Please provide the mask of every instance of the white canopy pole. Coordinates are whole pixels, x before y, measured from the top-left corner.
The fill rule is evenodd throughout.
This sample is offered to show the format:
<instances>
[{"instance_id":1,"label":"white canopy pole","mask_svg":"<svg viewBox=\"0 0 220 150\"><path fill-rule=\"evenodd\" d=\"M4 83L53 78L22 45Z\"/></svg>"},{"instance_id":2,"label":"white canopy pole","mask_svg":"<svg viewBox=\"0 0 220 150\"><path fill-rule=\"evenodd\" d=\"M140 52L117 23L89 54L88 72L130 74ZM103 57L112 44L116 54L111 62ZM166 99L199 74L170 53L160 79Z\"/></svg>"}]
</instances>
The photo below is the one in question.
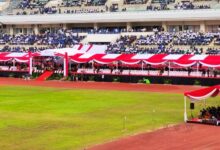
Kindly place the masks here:
<instances>
[{"instance_id":1,"label":"white canopy pole","mask_svg":"<svg viewBox=\"0 0 220 150\"><path fill-rule=\"evenodd\" d=\"M66 77L66 58L64 56L63 61L63 76Z\"/></svg>"},{"instance_id":2,"label":"white canopy pole","mask_svg":"<svg viewBox=\"0 0 220 150\"><path fill-rule=\"evenodd\" d=\"M13 67L15 67L15 64L16 60L14 58L13 60Z\"/></svg>"},{"instance_id":3,"label":"white canopy pole","mask_svg":"<svg viewBox=\"0 0 220 150\"><path fill-rule=\"evenodd\" d=\"M33 67L33 58L31 52L29 50L28 54L29 56L29 75L32 75Z\"/></svg>"},{"instance_id":4,"label":"white canopy pole","mask_svg":"<svg viewBox=\"0 0 220 150\"><path fill-rule=\"evenodd\" d=\"M30 61L29 64L29 74L32 75L32 73L33 67L32 69L33 65L32 67L33 63L32 60L33 62L33 58L31 56L29 60Z\"/></svg>"},{"instance_id":5,"label":"white canopy pole","mask_svg":"<svg viewBox=\"0 0 220 150\"><path fill-rule=\"evenodd\" d=\"M169 60L169 65L168 76L170 76L170 69L171 65Z\"/></svg>"},{"instance_id":6,"label":"white canopy pole","mask_svg":"<svg viewBox=\"0 0 220 150\"><path fill-rule=\"evenodd\" d=\"M188 119L187 118L186 103L186 96L184 96L184 122L187 122Z\"/></svg>"},{"instance_id":7,"label":"white canopy pole","mask_svg":"<svg viewBox=\"0 0 220 150\"><path fill-rule=\"evenodd\" d=\"M199 62L197 62L197 70L196 75L199 76Z\"/></svg>"},{"instance_id":8,"label":"white canopy pole","mask_svg":"<svg viewBox=\"0 0 220 150\"><path fill-rule=\"evenodd\" d=\"M204 99L204 105L206 109L206 99Z\"/></svg>"},{"instance_id":9,"label":"white canopy pole","mask_svg":"<svg viewBox=\"0 0 220 150\"><path fill-rule=\"evenodd\" d=\"M116 70L118 73L118 66L119 64L118 63L120 62L116 61Z\"/></svg>"},{"instance_id":10,"label":"white canopy pole","mask_svg":"<svg viewBox=\"0 0 220 150\"><path fill-rule=\"evenodd\" d=\"M73 62L69 61L69 69L71 72L71 67L72 63Z\"/></svg>"},{"instance_id":11,"label":"white canopy pole","mask_svg":"<svg viewBox=\"0 0 220 150\"><path fill-rule=\"evenodd\" d=\"M95 73L95 69L94 64L95 63L93 59L92 61L92 69L93 73ZM85 69L86 68L82 69L85 70Z\"/></svg>"},{"instance_id":12,"label":"white canopy pole","mask_svg":"<svg viewBox=\"0 0 220 150\"><path fill-rule=\"evenodd\" d=\"M143 60L141 63L142 63L142 76L144 73L143 69L144 65Z\"/></svg>"}]
</instances>

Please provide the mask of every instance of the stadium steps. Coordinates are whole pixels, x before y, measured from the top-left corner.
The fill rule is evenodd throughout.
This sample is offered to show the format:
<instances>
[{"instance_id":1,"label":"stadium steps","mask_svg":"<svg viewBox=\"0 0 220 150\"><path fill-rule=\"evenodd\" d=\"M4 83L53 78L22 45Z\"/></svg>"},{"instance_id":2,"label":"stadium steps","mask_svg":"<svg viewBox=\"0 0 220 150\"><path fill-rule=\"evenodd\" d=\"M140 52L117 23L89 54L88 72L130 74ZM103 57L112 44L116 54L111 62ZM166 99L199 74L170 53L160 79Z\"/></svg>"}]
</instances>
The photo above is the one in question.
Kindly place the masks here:
<instances>
[{"instance_id":1,"label":"stadium steps","mask_svg":"<svg viewBox=\"0 0 220 150\"><path fill-rule=\"evenodd\" d=\"M8 14L13 14L13 11L16 7L17 9L17 6L24 0L11 0L8 7L1 13L5 15Z\"/></svg>"},{"instance_id":2,"label":"stadium steps","mask_svg":"<svg viewBox=\"0 0 220 150\"><path fill-rule=\"evenodd\" d=\"M35 80L40 81L44 81L50 77L53 73L53 71L44 71L43 74L42 74Z\"/></svg>"}]
</instances>

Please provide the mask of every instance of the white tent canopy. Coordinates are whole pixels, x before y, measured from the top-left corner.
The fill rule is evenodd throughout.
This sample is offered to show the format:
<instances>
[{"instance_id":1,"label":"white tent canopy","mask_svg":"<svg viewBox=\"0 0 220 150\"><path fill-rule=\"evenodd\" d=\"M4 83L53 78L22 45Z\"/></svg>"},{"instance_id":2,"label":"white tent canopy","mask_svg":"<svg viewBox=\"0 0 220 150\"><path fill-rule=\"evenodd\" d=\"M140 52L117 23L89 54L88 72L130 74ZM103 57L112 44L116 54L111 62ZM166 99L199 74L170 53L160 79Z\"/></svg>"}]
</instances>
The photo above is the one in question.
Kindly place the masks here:
<instances>
[{"instance_id":1,"label":"white tent canopy","mask_svg":"<svg viewBox=\"0 0 220 150\"><path fill-rule=\"evenodd\" d=\"M67 56L72 56L79 53L82 54L86 53L95 54L104 54L107 48L107 45L95 45L91 44L85 45L79 44L77 45L76 45L71 48L67 48L53 49L49 49L39 52L40 56L56 56L57 54L64 55L65 55L66 52L69 55Z\"/></svg>"}]
</instances>

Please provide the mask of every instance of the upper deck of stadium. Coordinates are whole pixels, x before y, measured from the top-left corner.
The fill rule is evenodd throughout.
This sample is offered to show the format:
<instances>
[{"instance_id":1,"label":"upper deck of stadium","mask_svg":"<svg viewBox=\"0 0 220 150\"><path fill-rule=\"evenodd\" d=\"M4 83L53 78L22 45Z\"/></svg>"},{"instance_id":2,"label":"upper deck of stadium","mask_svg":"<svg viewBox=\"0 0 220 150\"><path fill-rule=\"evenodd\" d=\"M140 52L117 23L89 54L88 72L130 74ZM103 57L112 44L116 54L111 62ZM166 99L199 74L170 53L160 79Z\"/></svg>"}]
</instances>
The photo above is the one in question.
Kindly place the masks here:
<instances>
[{"instance_id":1,"label":"upper deck of stadium","mask_svg":"<svg viewBox=\"0 0 220 150\"><path fill-rule=\"evenodd\" d=\"M95 23L118 22L124 23L131 22L157 22L164 21L168 22L175 21L203 21L220 20L220 4L218 0L192 0L188 1L176 0L112 0L91 0L87 1L81 0L0 0L0 7L1 13L0 22L3 24L42 24L75 23ZM29 17L30 14L33 17Z\"/></svg>"}]
</instances>

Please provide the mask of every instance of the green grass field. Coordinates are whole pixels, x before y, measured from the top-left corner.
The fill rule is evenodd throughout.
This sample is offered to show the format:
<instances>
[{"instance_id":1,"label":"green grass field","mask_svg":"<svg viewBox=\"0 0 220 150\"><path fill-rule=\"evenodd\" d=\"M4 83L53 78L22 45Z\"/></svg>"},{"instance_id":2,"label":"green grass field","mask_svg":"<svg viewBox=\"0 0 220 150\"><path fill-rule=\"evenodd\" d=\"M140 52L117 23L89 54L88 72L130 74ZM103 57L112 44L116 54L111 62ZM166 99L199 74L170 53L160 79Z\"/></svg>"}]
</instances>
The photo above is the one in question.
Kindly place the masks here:
<instances>
[{"instance_id":1,"label":"green grass field","mask_svg":"<svg viewBox=\"0 0 220 150\"><path fill-rule=\"evenodd\" d=\"M169 124L174 124L183 122L183 95L179 94L166 94L139 92L108 91L59 89L40 87L16 87L9 86L5 87L0 87L0 150L69 150L82 149L89 146L125 136L145 131L154 130L159 127L165 126Z\"/></svg>"}]
</instances>

